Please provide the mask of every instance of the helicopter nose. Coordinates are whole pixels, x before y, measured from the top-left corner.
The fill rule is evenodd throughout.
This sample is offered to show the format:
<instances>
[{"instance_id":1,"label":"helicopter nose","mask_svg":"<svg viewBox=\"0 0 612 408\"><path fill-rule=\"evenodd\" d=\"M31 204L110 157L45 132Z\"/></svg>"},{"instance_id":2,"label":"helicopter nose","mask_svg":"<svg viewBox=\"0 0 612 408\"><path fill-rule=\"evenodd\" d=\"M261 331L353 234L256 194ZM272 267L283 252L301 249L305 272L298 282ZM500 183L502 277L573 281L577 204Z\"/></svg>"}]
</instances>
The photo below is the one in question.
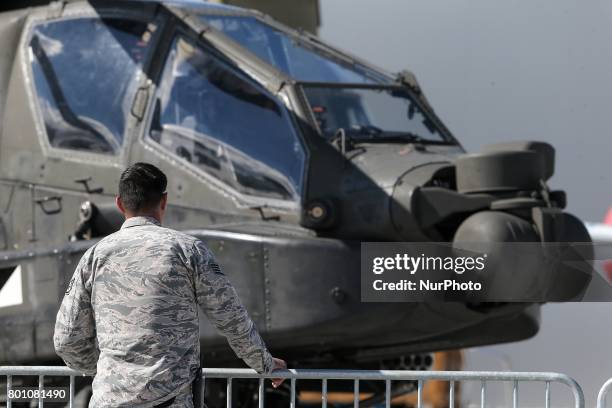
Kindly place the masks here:
<instances>
[{"instance_id":1,"label":"helicopter nose","mask_svg":"<svg viewBox=\"0 0 612 408\"><path fill-rule=\"evenodd\" d=\"M593 271L589 261L593 259L593 251L588 232L582 222L575 216L559 211L545 221L548 232L541 231L537 226L539 222L537 213L542 211L536 209L531 220L506 212L489 210L478 212L465 219L456 232L453 239L453 247L462 251L474 251L488 254L489 268L476 273L487 288L487 300L494 301L498 299L523 299L547 301L567 301L579 299L583 294L591 279Z\"/></svg>"}]
</instances>

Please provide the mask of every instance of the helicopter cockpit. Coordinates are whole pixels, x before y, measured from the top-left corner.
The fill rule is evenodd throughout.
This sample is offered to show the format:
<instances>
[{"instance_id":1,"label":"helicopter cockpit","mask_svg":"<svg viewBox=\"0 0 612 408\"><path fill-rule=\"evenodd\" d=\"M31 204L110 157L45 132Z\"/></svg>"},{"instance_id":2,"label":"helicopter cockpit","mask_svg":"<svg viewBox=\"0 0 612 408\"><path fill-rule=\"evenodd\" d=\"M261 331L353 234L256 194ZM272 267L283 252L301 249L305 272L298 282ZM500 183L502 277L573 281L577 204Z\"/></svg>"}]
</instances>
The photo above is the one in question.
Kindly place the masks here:
<instances>
[{"instance_id":1,"label":"helicopter cockpit","mask_svg":"<svg viewBox=\"0 0 612 408\"><path fill-rule=\"evenodd\" d=\"M355 61L344 60L317 41L309 43L302 38L281 30L255 16L202 15L202 19L250 51L258 57L298 82L304 93L320 131L326 139L332 140L340 129L355 139L365 139L369 141L420 141L426 143L447 143L451 142L404 88L398 87L393 77Z\"/></svg>"},{"instance_id":2,"label":"helicopter cockpit","mask_svg":"<svg viewBox=\"0 0 612 408\"><path fill-rule=\"evenodd\" d=\"M167 3L170 13L152 14L149 18L105 16L101 19L80 14L61 20L47 20L34 25L29 42L32 76L49 151L122 157L134 140L134 126L127 122L145 92L146 98L141 113L143 142L154 145L199 174L245 202L261 201L276 208L296 208L302 199L313 157L309 154L313 142L336 145L340 137L351 146L361 143L457 144L446 129L409 88L393 76L331 48L305 33L295 31L253 11L205 5Z\"/></svg>"}]
</instances>

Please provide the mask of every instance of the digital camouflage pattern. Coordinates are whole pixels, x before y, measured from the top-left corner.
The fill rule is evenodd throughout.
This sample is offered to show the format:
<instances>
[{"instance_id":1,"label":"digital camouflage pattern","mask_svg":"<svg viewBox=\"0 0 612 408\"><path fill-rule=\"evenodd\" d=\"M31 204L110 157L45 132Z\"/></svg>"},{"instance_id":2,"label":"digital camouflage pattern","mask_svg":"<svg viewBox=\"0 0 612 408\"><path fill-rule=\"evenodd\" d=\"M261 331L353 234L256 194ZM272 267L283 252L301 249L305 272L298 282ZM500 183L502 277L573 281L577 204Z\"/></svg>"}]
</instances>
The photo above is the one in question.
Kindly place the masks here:
<instances>
[{"instance_id":1,"label":"digital camouflage pattern","mask_svg":"<svg viewBox=\"0 0 612 408\"><path fill-rule=\"evenodd\" d=\"M256 371L268 373L272 371L272 358L236 292L215 261L213 255L200 240L172 229L161 227L157 220L147 217L134 217L127 220L119 231L104 238L85 253L75 271L57 316L54 338L55 350L69 367L94 376L91 407L149 407L177 396L174 406L188 406L178 400L185 396L200 366L198 304L214 325L227 339L234 352Z\"/></svg>"}]
</instances>

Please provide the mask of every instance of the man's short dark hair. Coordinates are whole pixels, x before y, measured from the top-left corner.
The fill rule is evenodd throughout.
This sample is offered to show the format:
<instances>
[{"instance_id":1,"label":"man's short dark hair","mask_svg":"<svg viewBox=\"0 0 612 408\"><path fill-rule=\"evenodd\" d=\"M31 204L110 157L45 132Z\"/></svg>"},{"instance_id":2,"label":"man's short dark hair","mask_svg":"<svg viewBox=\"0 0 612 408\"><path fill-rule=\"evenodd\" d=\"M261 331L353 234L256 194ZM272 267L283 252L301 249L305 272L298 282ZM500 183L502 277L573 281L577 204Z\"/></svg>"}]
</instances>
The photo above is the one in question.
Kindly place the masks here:
<instances>
[{"instance_id":1,"label":"man's short dark hair","mask_svg":"<svg viewBox=\"0 0 612 408\"><path fill-rule=\"evenodd\" d=\"M167 184L167 177L162 171L152 164L139 162L132 165L126 168L121 175L119 183L119 195L125 209L133 213L139 211L152 209L159 204L166 190Z\"/></svg>"}]
</instances>

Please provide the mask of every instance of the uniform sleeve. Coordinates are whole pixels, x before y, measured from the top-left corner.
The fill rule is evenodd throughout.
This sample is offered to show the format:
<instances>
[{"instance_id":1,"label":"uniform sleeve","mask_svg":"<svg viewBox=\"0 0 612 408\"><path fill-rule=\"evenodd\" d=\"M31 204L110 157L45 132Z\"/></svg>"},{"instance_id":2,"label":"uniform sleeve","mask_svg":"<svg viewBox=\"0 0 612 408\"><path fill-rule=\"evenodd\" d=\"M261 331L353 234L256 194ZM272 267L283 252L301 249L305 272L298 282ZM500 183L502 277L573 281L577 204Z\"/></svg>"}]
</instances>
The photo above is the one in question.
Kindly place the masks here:
<instances>
[{"instance_id":1,"label":"uniform sleeve","mask_svg":"<svg viewBox=\"0 0 612 408\"><path fill-rule=\"evenodd\" d=\"M54 335L54 345L56 353L61 357L67 366L88 375L95 375L99 352L96 339L96 334L93 311L91 304L91 287L87 288L87 277L91 277L92 257L93 250L88 250L79 263L68 286L57 316Z\"/></svg>"},{"instance_id":2,"label":"uniform sleeve","mask_svg":"<svg viewBox=\"0 0 612 408\"><path fill-rule=\"evenodd\" d=\"M211 322L227 340L234 352L249 366L260 373L270 373L273 368L272 358L254 324L240 300L234 288L223 273L210 252L200 240L194 244L194 254L195 286L198 303Z\"/></svg>"}]
</instances>

